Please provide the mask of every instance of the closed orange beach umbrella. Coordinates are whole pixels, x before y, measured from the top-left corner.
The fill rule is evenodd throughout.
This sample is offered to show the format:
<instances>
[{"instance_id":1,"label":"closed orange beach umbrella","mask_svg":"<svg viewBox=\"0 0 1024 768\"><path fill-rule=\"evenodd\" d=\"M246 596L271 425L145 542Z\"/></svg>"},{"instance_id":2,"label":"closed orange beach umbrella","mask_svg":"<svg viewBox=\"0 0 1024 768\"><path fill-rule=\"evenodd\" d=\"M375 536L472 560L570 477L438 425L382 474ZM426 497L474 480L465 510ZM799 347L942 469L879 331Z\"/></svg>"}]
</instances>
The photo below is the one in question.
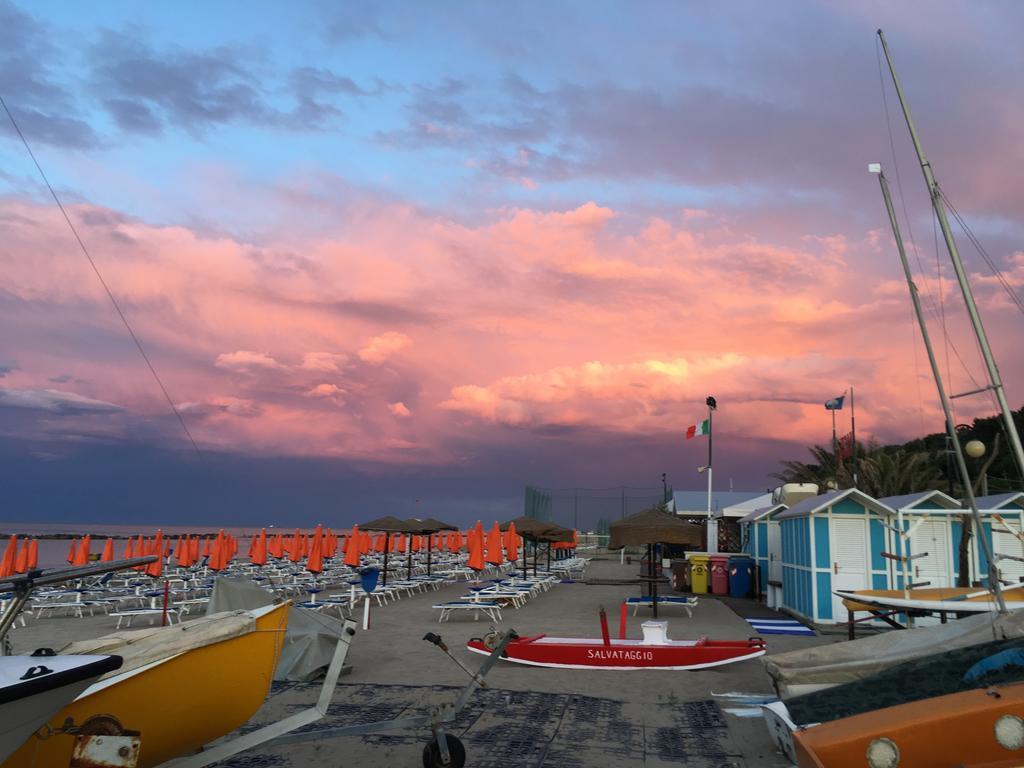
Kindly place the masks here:
<instances>
[{"instance_id":1,"label":"closed orange beach umbrella","mask_svg":"<svg viewBox=\"0 0 1024 768\"><path fill-rule=\"evenodd\" d=\"M159 578L162 573L163 564L164 560L162 556L163 552L163 537L162 530L159 529L154 539L153 552L158 558L147 566L145 570L146 575L155 578Z\"/></svg>"},{"instance_id":2,"label":"closed orange beach umbrella","mask_svg":"<svg viewBox=\"0 0 1024 768\"><path fill-rule=\"evenodd\" d=\"M127 540L124 552L123 559L131 559L134 555L134 544L133 540L130 536Z\"/></svg>"},{"instance_id":3,"label":"closed orange beach umbrella","mask_svg":"<svg viewBox=\"0 0 1024 768\"><path fill-rule=\"evenodd\" d=\"M510 562L515 562L518 557L519 537L515 530L514 522L511 522L506 533L506 559Z\"/></svg>"},{"instance_id":4,"label":"closed orange beach umbrella","mask_svg":"<svg viewBox=\"0 0 1024 768\"><path fill-rule=\"evenodd\" d=\"M91 541L91 536L87 534L81 540L72 565L78 566L88 564L89 560Z\"/></svg>"},{"instance_id":5,"label":"closed orange beach umbrella","mask_svg":"<svg viewBox=\"0 0 1024 768\"><path fill-rule=\"evenodd\" d=\"M68 554L66 560L69 564L73 563L77 554L79 540L75 537L71 542Z\"/></svg>"},{"instance_id":6,"label":"closed orange beach umbrella","mask_svg":"<svg viewBox=\"0 0 1024 768\"><path fill-rule=\"evenodd\" d=\"M135 543L135 553L136 557L144 556L148 550L143 536L140 533ZM141 571L145 570L145 566L136 566L133 570Z\"/></svg>"},{"instance_id":7,"label":"closed orange beach umbrella","mask_svg":"<svg viewBox=\"0 0 1024 768\"><path fill-rule=\"evenodd\" d=\"M301 532L296 528L293 534L289 550L289 560L292 562L298 562L302 556L302 545Z\"/></svg>"},{"instance_id":8,"label":"closed orange beach umbrella","mask_svg":"<svg viewBox=\"0 0 1024 768\"><path fill-rule=\"evenodd\" d=\"M475 530L471 530L468 539L468 545L469 557L466 565L474 570L481 571L486 567L484 556L483 537Z\"/></svg>"},{"instance_id":9,"label":"closed orange beach umbrella","mask_svg":"<svg viewBox=\"0 0 1024 768\"><path fill-rule=\"evenodd\" d=\"M260 534L253 537L251 546L249 548L249 557L251 562L256 565L263 566L266 564L268 552L267 551L267 540L266 529L261 529Z\"/></svg>"},{"instance_id":10,"label":"closed orange beach umbrella","mask_svg":"<svg viewBox=\"0 0 1024 768\"><path fill-rule=\"evenodd\" d=\"M23 539L20 547L17 551L15 562L15 572L19 574L25 573L28 569L28 553L29 543L28 539Z\"/></svg>"},{"instance_id":11,"label":"closed orange beach umbrella","mask_svg":"<svg viewBox=\"0 0 1024 768\"><path fill-rule=\"evenodd\" d=\"M503 562L502 537L498 522L496 520L486 538L486 561L493 565L499 565Z\"/></svg>"},{"instance_id":12,"label":"closed orange beach umbrella","mask_svg":"<svg viewBox=\"0 0 1024 768\"><path fill-rule=\"evenodd\" d=\"M104 545L104 548L101 557L101 561L106 562L114 560L114 546L113 539L108 537Z\"/></svg>"},{"instance_id":13,"label":"closed orange beach umbrella","mask_svg":"<svg viewBox=\"0 0 1024 768\"><path fill-rule=\"evenodd\" d=\"M321 526L318 524L312 537L312 541L310 545L310 551L306 563L306 569L312 573L320 573L323 568L323 554L322 550L323 542L323 534Z\"/></svg>"},{"instance_id":14,"label":"closed orange beach umbrella","mask_svg":"<svg viewBox=\"0 0 1024 768\"><path fill-rule=\"evenodd\" d=\"M352 567L358 567L360 563L360 534L358 529L358 525L352 527L352 529L346 541L345 564Z\"/></svg>"},{"instance_id":15,"label":"closed orange beach umbrella","mask_svg":"<svg viewBox=\"0 0 1024 768\"><path fill-rule=\"evenodd\" d=\"M29 545L28 557L28 561L27 563L28 569L35 569L38 565L38 539L32 539Z\"/></svg>"},{"instance_id":16,"label":"closed orange beach umbrella","mask_svg":"<svg viewBox=\"0 0 1024 768\"><path fill-rule=\"evenodd\" d=\"M0 560L0 577L6 577L14 574L16 563L16 558L18 545L16 536L12 535L8 540L7 546L3 556Z\"/></svg>"}]
</instances>

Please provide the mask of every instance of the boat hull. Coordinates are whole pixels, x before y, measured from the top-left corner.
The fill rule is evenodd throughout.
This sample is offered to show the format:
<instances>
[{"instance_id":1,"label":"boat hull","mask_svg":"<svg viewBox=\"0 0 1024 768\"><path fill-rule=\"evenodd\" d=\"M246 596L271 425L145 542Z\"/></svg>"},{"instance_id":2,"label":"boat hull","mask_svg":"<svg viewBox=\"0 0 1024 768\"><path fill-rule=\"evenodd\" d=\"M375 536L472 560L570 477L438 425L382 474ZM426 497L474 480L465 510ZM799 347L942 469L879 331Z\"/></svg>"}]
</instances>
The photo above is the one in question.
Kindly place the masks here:
<instances>
[{"instance_id":1,"label":"boat hull","mask_svg":"<svg viewBox=\"0 0 1024 768\"><path fill-rule=\"evenodd\" d=\"M122 661L117 656L77 657L26 656L0 657L0 764L20 746L56 712L74 700L100 676L119 667Z\"/></svg>"},{"instance_id":2,"label":"boat hull","mask_svg":"<svg viewBox=\"0 0 1024 768\"><path fill-rule=\"evenodd\" d=\"M911 598L906 598L902 590L868 590L852 592L836 590L835 594L849 603L879 609L956 613L976 613L995 612L999 608L989 594L979 595L976 588L936 588L911 590ZM1017 588L1003 591L1007 610L1024 610L1024 590ZM963 597L973 593L974 597Z\"/></svg>"},{"instance_id":3,"label":"boat hull","mask_svg":"<svg viewBox=\"0 0 1024 768\"><path fill-rule=\"evenodd\" d=\"M127 731L139 731L141 744L137 767L150 768L177 757L196 752L204 745L239 728L258 710L265 700L271 684L287 628L289 603L256 612L254 631L180 653L97 682L84 691L82 695L47 720L54 730L71 717L77 726L93 716L104 715L115 717ZM47 739L30 738L4 763L1 768L26 768L42 766L68 766L75 740L69 735L56 734Z\"/></svg>"},{"instance_id":4,"label":"boat hull","mask_svg":"<svg viewBox=\"0 0 1024 768\"><path fill-rule=\"evenodd\" d=\"M712 641L704 639L693 641L669 641L664 644L644 644L637 641L611 640L608 646L598 639L552 638L541 636L518 638L509 643L502 658L508 661L526 665L557 668L632 671L650 669L675 670L693 670L710 668L754 658L765 655L765 643L758 638L742 641ZM469 651L488 656L492 651L482 639L472 639L466 644Z\"/></svg>"},{"instance_id":5,"label":"boat hull","mask_svg":"<svg viewBox=\"0 0 1024 768\"><path fill-rule=\"evenodd\" d=\"M976 689L877 710L796 731L793 735L796 761L800 768L863 768L868 748L878 739L889 739L898 751L900 766L961 766L965 768L1007 768L1024 764L1024 695L1024 682L994 688ZM1010 747L1000 744L996 736L1000 733L1014 741ZM1019 744L1012 738L1021 735Z\"/></svg>"}]
</instances>

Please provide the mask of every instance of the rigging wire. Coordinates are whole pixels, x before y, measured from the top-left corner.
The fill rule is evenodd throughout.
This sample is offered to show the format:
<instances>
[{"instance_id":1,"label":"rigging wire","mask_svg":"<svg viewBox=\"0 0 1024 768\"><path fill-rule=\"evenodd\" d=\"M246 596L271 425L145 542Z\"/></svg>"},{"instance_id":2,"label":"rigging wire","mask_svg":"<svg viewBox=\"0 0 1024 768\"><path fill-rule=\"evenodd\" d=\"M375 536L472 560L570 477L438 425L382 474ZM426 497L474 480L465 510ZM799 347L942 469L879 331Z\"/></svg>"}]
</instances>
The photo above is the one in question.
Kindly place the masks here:
<instances>
[{"instance_id":1,"label":"rigging wire","mask_svg":"<svg viewBox=\"0 0 1024 768\"><path fill-rule=\"evenodd\" d=\"M139 338L135 332L73 223L60 199L42 168L14 116L1 94L0 102L10 121L50 194L64 218L75 239L145 363L192 446L198 456L202 457L202 453L187 426L181 413L174 403L167 389L146 352Z\"/></svg>"}]
</instances>

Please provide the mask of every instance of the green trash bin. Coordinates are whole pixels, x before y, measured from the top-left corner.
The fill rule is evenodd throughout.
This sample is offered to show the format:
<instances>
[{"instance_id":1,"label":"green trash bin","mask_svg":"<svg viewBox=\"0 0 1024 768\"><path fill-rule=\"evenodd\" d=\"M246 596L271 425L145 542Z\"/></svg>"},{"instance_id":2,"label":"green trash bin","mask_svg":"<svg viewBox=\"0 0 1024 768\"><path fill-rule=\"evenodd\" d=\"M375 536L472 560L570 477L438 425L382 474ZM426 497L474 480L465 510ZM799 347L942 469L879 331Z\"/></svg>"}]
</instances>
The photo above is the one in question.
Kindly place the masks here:
<instances>
[{"instance_id":1,"label":"green trash bin","mask_svg":"<svg viewBox=\"0 0 1024 768\"><path fill-rule=\"evenodd\" d=\"M691 570L691 582L692 592L696 594L705 594L708 592L709 572L709 565L710 557L707 555L692 555L689 559L692 565Z\"/></svg>"}]
</instances>

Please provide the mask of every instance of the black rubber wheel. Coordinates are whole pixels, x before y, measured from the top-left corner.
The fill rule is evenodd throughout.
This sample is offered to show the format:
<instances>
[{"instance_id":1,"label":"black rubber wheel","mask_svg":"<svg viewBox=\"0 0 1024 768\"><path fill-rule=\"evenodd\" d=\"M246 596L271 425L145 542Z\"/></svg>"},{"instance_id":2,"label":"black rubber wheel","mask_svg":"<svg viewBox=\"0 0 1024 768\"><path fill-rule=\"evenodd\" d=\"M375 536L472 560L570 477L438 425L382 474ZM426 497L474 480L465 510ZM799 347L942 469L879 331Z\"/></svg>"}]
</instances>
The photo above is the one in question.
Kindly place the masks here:
<instances>
[{"instance_id":1,"label":"black rubber wheel","mask_svg":"<svg viewBox=\"0 0 1024 768\"><path fill-rule=\"evenodd\" d=\"M461 741L456 737L450 734L445 734L448 749L450 757L450 761L446 766L442 761L440 750L436 739L431 739L425 746L423 752L423 768L461 768L465 765L466 755L465 749Z\"/></svg>"}]
</instances>

